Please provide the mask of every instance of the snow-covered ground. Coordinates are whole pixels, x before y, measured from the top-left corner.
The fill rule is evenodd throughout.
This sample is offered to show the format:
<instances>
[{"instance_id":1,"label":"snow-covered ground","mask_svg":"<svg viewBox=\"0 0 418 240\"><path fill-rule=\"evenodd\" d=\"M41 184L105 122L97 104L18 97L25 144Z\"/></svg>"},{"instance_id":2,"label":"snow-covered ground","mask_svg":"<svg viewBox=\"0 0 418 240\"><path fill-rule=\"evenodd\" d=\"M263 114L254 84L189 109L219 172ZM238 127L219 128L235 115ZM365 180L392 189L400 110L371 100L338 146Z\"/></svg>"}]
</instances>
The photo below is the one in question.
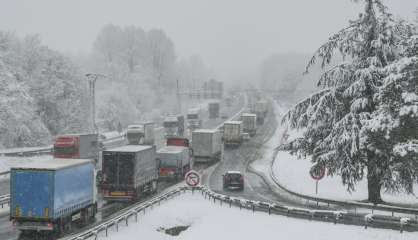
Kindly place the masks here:
<instances>
[{"instance_id":1,"label":"snow-covered ground","mask_svg":"<svg viewBox=\"0 0 418 240\"><path fill-rule=\"evenodd\" d=\"M412 239L416 239L416 233L401 233L391 230L374 229L370 228L366 230L361 227L355 226L351 226L296 219L264 213L250 211L233 207L231 208L225 204L221 205L212 201L205 200L200 193L187 193L171 200L162 202L161 206L157 206L152 209L147 211L145 215L140 214L138 218L138 223L132 218L127 228L124 222L120 223L118 233L114 227L111 228L108 239L115 240L126 240L149 239L157 240L161 239L179 239L183 240L192 239L207 240L218 239L238 239L242 240L251 239L290 239L333 240L337 239L342 240L365 240L373 239L378 240L389 239L393 240L400 239L407 240ZM168 229L180 226L189 226L176 237L164 233L164 229ZM104 233L100 233L99 238L101 238Z\"/></svg>"},{"instance_id":2,"label":"snow-covered ground","mask_svg":"<svg viewBox=\"0 0 418 240\"><path fill-rule=\"evenodd\" d=\"M309 172L312 165L309 159L300 159L284 151L280 151L277 156L273 164L272 169L273 173L280 183L282 185L288 189L302 194L324 198L339 200L363 200L367 199L367 180L360 181L356 187L356 191L349 193L343 185L339 176L331 177L325 177L319 182L318 193L316 196L315 191L315 181L310 177ZM253 164L253 168L266 173L270 171L268 168L270 163L273 149L285 140L282 137L287 127L280 124L279 125L274 136L266 145L270 151L265 155L264 159L257 161ZM418 200L417 196L400 193L402 194L394 194L382 192L382 197L384 201L392 203L411 204L417 204ZM286 134L289 134L288 141L297 137L301 134L293 130L288 130ZM275 110L278 117L283 114L285 109L281 106L276 105ZM418 191L418 185L415 185L414 187L416 194Z\"/></svg>"}]
</instances>

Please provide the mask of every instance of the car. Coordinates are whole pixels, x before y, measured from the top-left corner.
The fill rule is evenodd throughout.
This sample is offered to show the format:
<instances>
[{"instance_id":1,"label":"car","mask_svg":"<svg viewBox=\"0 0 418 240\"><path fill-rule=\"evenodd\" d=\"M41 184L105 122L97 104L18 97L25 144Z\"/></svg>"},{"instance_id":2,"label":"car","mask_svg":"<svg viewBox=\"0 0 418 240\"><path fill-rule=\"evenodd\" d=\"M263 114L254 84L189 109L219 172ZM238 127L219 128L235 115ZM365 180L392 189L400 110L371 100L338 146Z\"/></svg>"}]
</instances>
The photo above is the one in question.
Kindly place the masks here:
<instances>
[{"instance_id":1,"label":"car","mask_svg":"<svg viewBox=\"0 0 418 240\"><path fill-rule=\"evenodd\" d=\"M232 189L244 190L244 177L241 172L237 171L227 171L223 176L223 190Z\"/></svg>"},{"instance_id":2,"label":"car","mask_svg":"<svg viewBox=\"0 0 418 240\"><path fill-rule=\"evenodd\" d=\"M244 141L248 141L252 138L251 137L249 133L243 133L242 137L243 135L243 138Z\"/></svg>"}]
</instances>

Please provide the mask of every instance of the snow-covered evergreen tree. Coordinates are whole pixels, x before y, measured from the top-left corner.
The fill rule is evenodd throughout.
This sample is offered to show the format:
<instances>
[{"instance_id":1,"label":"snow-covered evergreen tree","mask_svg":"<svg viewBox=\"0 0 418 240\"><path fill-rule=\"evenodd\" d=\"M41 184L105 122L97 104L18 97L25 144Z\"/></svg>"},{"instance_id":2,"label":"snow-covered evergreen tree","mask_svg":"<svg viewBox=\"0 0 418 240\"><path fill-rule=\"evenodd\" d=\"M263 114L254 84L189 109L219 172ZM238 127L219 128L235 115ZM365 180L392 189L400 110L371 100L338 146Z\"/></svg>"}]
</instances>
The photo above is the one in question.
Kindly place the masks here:
<instances>
[{"instance_id":1,"label":"snow-covered evergreen tree","mask_svg":"<svg viewBox=\"0 0 418 240\"><path fill-rule=\"evenodd\" d=\"M311 155L315 165L325 167L330 175L340 175L343 183L349 191L354 190L357 182L367 175L368 185L368 200L374 203L382 202L380 194L383 185L390 190L397 190L401 187L409 188L400 178L396 179L395 175L397 163L391 161L389 155L385 155L380 152L383 146L377 147L379 138L370 133L371 124L384 101L382 91L387 77L389 65L394 64L402 50L402 43L411 36L411 26L401 21L395 21L381 0L363 0L365 9L356 20L350 21L349 26L330 37L329 41L320 47L312 58L307 67L307 71L320 58L322 67L327 69L318 82L318 86L323 89L298 104L288 112L283 121L289 121L292 128L304 129L304 137L296 140L290 145L292 152L304 155ZM337 51L342 55L345 61L335 66L328 68L334 55ZM411 161L404 161L403 164L411 164ZM388 102L387 107L394 107Z\"/></svg>"}]
</instances>

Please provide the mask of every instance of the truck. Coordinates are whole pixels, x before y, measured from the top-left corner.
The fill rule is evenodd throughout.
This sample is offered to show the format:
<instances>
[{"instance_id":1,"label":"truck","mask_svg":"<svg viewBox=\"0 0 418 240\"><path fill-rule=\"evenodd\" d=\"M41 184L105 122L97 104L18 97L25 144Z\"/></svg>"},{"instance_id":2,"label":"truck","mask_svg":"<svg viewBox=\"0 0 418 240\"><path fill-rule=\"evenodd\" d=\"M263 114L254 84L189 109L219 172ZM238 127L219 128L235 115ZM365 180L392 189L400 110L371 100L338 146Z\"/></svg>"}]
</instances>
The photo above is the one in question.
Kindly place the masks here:
<instances>
[{"instance_id":1,"label":"truck","mask_svg":"<svg viewBox=\"0 0 418 240\"><path fill-rule=\"evenodd\" d=\"M210 102L208 105L209 117L210 119L214 119L219 118L220 107L220 103L218 102Z\"/></svg>"},{"instance_id":2,"label":"truck","mask_svg":"<svg viewBox=\"0 0 418 240\"><path fill-rule=\"evenodd\" d=\"M202 124L202 120L200 118L200 108L193 108L188 110L187 117L188 128L192 130L201 128Z\"/></svg>"},{"instance_id":3,"label":"truck","mask_svg":"<svg viewBox=\"0 0 418 240\"><path fill-rule=\"evenodd\" d=\"M191 156L190 151L188 147L178 146L167 146L157 151L157 160L159 167L159 180L176 181L183 178L186 173L191 169Z\"/></svg>"},{"instance_id":4,"label":"truck","mask_svg":"<svg viewBox=\"0 0 418 240\"><path fill-rule=\"evenodd\" d=\"M222 138L226 147L237 147L241 145L243 140L243 126L242 121L226 121L223 126L223 138Z\"/></svg>"},{"instance_id":5,"label":"truck","mask_svg":"<svg viewBox=\"0 0 418 240\"><path fill-rule=\"evenodd\" d=\"M172 115L168 116L164 119L163 126L165 128L166 132L166 136L182 136L184 135L185 125L185 120L183 115Z\"/></svg>"},{"instance_id":6,"label":"truck","mask_svg":"<svg viewBox=\"0 0 418 240\"><path fill-rule=\"evenodd\" d=\"M222 134L220 131L212 129L200 129L192 132L192 145L194 161L203 163L212 161L220 159L222 146Z\"/></svg>"},{"instance_id":7,"label":"truck","mask_svg":"<svg viewBox=\"0 0 418 240\"><path fill-rule=\"evenodd\" d=\"M264 124L264 120L267 115L268 107L268 102L264 100L260 100L255 103L255 113L257 116L257 123L260 124Z\"/></svg>"},{"instance_id":8,"label":"truck","mask_svg":"<svg viewBox=\"0 0 418 240\"><path fill-rule=\"evenodd\" d=\"M67 134L58 136L55 140L53 146L53 154L54 158L67 158L90 159L94 159L96 163L98 163L99 157L100 149L98 141L98 134L92 133L86 133L84 134Z\"/></svg>"},{"instance_id":9,"label":"truck","mask_svg":"<svg viewBox=\"0 0 418 240\"><path fill-rule=\"evenodd\" d=\"M99 187L105 200L112 201L134 201L144 196L157 192L158 168L156 158L156 147L148 145L127 145L120 147L104 151L103 152L102 170L103 176L102 182Z\"/></svg>"},{"instance_id":10,"label":"truck","mask_svg":"<svg viewBox=\"0 0 418 240\"><path fill-rule=\"evenodd\" d=\"M52 159L38 162L34 162L18 167L12 167L10 173L10 219L16 227L18 229L26 233L33 233L40 232L48 234L59 235L63 233L69 232L74 224L81 225L86 225L93 221L97 212L97 206L95 182L95 170L94 161L90 159L67 159L63 161L59 159Z\"/></svg>"},{"instance_id":11,"label":"truck","mask_svg":"<svg viewBox=\"0 0 418 240\"><path fill-rule=\"evenodd\" d=\"M256 121L257 119L257 115L255 114L247 113L243 113L241 116L241 120L243 124L243 131L244 133L248 133L251 137L255 135L256 133L257 122Z\"/></svg>"},{"instance_id":12,"label":"truck","mask_svg":"<svg viewBox=\"0 0 418 240\"><path fill-rule=\"evenodd\" d=\"M166 136L179 136L179 122L176 116L168 116L164 119L163 126L165 128L165 132Z\"/></svg>"},{"instance_id":13,"label":"truck","mask_svg":"<svg viewBox=\"0 0 418 240\"><path fill-rule=\"evenodd\" d=\"M154 123L152 122L148 122L141 124L129 125L126 131L126 137L128 141L129 144L134 145L144 144L145 145L153 145L154 143Z\"/></svg>"}]
</instances>

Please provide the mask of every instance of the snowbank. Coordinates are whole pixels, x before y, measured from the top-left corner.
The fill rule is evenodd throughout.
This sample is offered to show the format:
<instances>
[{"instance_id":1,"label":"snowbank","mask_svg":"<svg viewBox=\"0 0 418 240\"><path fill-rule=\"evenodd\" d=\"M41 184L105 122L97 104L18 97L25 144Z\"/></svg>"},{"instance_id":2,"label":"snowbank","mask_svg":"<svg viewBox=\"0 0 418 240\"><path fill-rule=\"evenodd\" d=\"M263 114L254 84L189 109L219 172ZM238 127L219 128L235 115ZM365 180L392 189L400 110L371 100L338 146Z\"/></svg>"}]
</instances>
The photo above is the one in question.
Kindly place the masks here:
<instances>
[{"instance_id":1,"label":"snowbank","mask_svg":"<svg viewBox=\"0 0 418 240\"><path fill-rule=\"evenodd\" d=\"M220 206L219 202L215 203L204 199L200 193L187 193L165 202L151 210L148 210L145 215L141 214L136 224L133 217L127 228L124 223L120 223L118 233L113 227L109 232L109 238L113 240L126 240L149 239L157 240L162 239L171 239L175 238L180 240L195 239L203 240L222 239L238 239L242 240L265 239L311 239L332 240L337 239L342 240L391 239L402 239L407 240L412 239L416 239L416 233L400 233L392 230L370 229L364 230L362 227L342 225L289 218L283 216L269 215L266 213L254 212L224 205ZM188 226L188 228L175 237L166 234L160 229L168 229L177 226Z\"/></svg>"},{"instance_id":2,"label":"snowbank","mask_svg":"<svg viewBox=\"0 0 418 240\"><path fill-rule=\"evenodd\" d=\"M280 183L283 186L292 191L307 195L343 201L348 200L352 200L359 201L367 199L367 180L365 179L357 184L354 192L348 192L342 182L340 176L326 177L319 181L318 194L315 193L315 181L310 177L309 172L312 166L310 159L300 159L284 151L279 151L272 166L273 173ZM398 194L394 194L382 192L382 199L387 202L402 204L417 204L418 200L416 196L402 193ZM279 125L273 138L279 139L284 141L283 136L284 133L288 134L287 142L301 136L301 133L294 130L286 130L287 126ZM414 188L416 194L418 191L418 186L417 183Z\"/></svg>"}]
</instances>

